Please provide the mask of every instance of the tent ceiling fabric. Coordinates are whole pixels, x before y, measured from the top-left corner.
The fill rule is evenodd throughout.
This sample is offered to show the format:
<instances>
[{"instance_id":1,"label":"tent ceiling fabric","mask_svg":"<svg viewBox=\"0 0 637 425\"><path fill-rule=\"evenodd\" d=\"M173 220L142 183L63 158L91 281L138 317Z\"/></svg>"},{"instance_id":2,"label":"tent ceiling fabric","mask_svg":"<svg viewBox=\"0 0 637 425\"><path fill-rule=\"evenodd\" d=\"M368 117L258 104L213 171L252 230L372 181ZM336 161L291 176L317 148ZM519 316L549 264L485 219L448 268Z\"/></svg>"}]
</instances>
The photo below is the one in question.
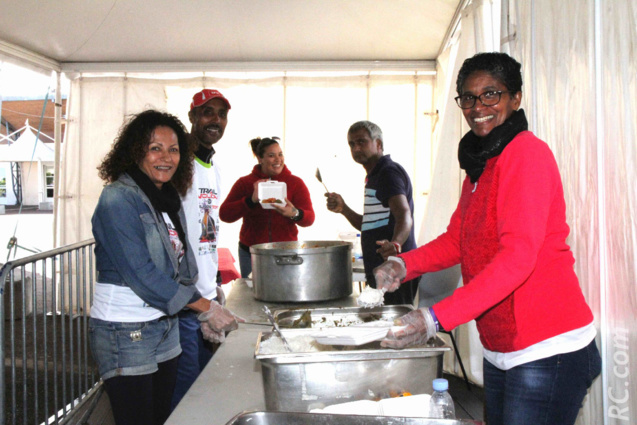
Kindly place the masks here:
<instances>
[{"instance_id":1,"label":"tent ceiling fabric","mask_svg":"<svg viewBox=\"0 0 637 425\"><path fill-rule=\"evenodd\" d=\"M61 63L112 62L215 62L288 61L367 61L432 60L436 58L461 0L342 0L338 1L316 0L195 0L180 2L169 0L104 1L66 0L46 2L35 0L5 0L0 15L0 39Z\"/></svg>"}]
</instances>

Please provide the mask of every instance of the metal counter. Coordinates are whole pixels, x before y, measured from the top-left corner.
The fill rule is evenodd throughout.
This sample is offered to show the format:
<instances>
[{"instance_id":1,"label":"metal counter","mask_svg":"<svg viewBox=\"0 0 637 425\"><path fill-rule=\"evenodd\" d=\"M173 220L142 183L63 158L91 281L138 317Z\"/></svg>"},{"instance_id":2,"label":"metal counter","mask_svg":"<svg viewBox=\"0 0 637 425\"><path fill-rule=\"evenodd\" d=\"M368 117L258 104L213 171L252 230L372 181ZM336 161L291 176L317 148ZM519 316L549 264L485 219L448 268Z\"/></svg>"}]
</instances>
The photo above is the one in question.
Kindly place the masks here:
<instances>
[{"instance_id":1,"label":"metal counter","mask_svg":"<svg viewBox=\"0 0 637 425\"><path fill-rule=\"evenodd\" d=\"M224 425L239 413L246 410L265 410L265 405L260 362L254 359L255 348L259 332L269 331L271 327L262 309L262 305L267 305L271 310L295 308L340 307L356 307L356 299L359 294L356 283L352 295L345 298L319 303L265 303L254 299L253 293L242 278L230 283L232 288L227 298L227 307L248 322L240 325L239 329L230 333L196 381L184 397L165 425Z\"/></svg>"}]
</instances>

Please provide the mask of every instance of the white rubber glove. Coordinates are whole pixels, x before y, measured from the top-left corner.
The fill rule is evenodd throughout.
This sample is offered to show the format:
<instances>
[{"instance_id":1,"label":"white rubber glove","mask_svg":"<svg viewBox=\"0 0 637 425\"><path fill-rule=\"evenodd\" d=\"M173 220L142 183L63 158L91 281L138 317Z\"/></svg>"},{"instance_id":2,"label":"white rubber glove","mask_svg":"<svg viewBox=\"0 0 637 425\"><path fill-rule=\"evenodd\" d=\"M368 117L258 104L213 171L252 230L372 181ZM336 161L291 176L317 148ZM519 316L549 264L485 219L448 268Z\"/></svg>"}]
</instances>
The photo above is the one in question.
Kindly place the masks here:
<instances>
[{"instance_id":1,"label":"white rubber glove","mask_svg":"<svg viewBox=\"0 0 637 425\"><path fill-rule=\"evenodd\" d=\"M373 272L376 282L376 289L383 290L387 292L393 292L399 288L402 280L406 277L406 268L402 259L390 256L387 261L386 261L374 269Z\"/></svg>"},{"instance_id":2,"label":"white rubber glove","mask_svg":"<svg viewBox=\"0 0 637 425\"><path fill-rule=\"evenodd\" d=\"M396 326L404 326L404 328L399 330L394 331L390 330L385 338L381 342L381 347L395 348L399 349L413 346L424 345L430 339L436 335L436 327L432 316L427 307L424 307L413 311L393 321Z\"/></svg>"},{"instance_id":3,"label":"white rubber glove","mask_svg":"<svg viewBox=\"0 0 637 425\"><path fill-rule=\"evenodd\" d=\"M216 293L217 297L216 299L218 303L222 306L225 306L226 304L226 300L225 293L222 288L221 286L216 286Z\"/></svg>"},{"instance_id":4,"label":"white rubber glove","mask_svg":"<svg viewBox=\"0 0 637 425\"><path fill-rule=\"evenodd\" d=\"M198 314L198 320L207 323L210 328L215 331L224 331L226 332L238 329L238 323L242 323L246 321L235 315L216 301L212 300L210 303L209 311Z\"/></svg>"},{"instance_id":5,"label":"white rubber glove","mask_svg":"<svg viewBox=\"0 0 637 425\"><path fill-rule=\"evenodd\" d=\"M214 343L222 344L225 340L225 331L216 331L211 328L210 327L207 322L201 322L201 329L204 339Z\"/></svg>"}]
</instances>

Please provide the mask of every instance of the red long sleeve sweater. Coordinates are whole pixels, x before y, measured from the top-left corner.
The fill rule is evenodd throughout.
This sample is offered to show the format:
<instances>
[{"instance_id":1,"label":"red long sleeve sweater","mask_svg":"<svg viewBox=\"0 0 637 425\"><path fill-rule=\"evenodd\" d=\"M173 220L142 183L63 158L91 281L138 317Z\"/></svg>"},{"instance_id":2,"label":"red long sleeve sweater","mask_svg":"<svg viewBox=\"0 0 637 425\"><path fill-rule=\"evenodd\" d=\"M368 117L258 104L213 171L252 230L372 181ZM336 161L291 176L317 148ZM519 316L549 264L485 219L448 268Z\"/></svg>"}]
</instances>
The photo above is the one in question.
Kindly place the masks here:
<instances>
[{"instance_id":1,"label":"red long sleeve sweater","mask_svg":"<svg viewBox=\"0 0 637 425\"><path fill-rule=\"evenodd\" d=\"M256 244L271 242L296 241L298 233L297 225L305 227L313 224L315 217L309 192L301 178L292 175L286 165L278 176L271 179L286 183L288 198L295 207L303 211L303 218L295 222L274 210L262 208L260 204L250 207L246 199L253 194L255 181L270 178L261 172L260 166L256 165L250 174L237 180L231 189L227 197L220 207L219 214L220 219L225 222L234 222L242 218L243 222L240 231L240 242L248 246Z\"/></svg>"},{"instance_id":2,"label":"red long sleeve sweater","mask_svg":"<svg viewBox=\"0 0 637 425\"><path fill-rule=\"evenodd\" d=\"M448 331L475 318L483 345L489 350L501 352L516 351L559 334L590 324L593 319L592 312L586 303L573 268L574 258L566 241L569 231L566 221L563 189L557 165L550 148L527 130L517 135L498 157L488 160L485 169L475 185L467 177L464 181L460 199L446 232L431 242L417 249L401 255L407 267L407 280L460 263L464 284L453 295L432 306L442 326Z\"/></svg>"}]
</instances>

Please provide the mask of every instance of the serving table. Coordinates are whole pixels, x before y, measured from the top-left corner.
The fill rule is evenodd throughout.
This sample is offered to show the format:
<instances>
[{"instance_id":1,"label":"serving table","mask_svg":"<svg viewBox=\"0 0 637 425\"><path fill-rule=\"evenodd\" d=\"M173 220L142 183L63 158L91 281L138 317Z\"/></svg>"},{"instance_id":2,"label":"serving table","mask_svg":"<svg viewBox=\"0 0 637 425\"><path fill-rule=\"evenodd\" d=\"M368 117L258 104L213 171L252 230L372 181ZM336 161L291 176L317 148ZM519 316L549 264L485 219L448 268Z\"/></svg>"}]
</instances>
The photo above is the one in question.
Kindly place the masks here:
<instances>
[{"instance_id":1,"label":"serving table","mask_svg":"<svg viewBox=\"0 0 637 425\"><path fill-rule=\"evenodd\" d=\"M263 302L255 299L250 288L244 279L238 279L228 284L233 286L227 297L226 305L232 312L246 320L245 324L240 324L239 329L231 332L168 419L165 425L224 425L240 412L247 410L265 410L265 405L260 362L254 359L255 346L260 332L271 331L271 326L262 308L265 304L272 310L296 308L345 307L356 307L356 299L359 294L358 285L354 285L352 295L340 299L321 302L299 303L277 303Z\"/></svg>"}]
</instances>

